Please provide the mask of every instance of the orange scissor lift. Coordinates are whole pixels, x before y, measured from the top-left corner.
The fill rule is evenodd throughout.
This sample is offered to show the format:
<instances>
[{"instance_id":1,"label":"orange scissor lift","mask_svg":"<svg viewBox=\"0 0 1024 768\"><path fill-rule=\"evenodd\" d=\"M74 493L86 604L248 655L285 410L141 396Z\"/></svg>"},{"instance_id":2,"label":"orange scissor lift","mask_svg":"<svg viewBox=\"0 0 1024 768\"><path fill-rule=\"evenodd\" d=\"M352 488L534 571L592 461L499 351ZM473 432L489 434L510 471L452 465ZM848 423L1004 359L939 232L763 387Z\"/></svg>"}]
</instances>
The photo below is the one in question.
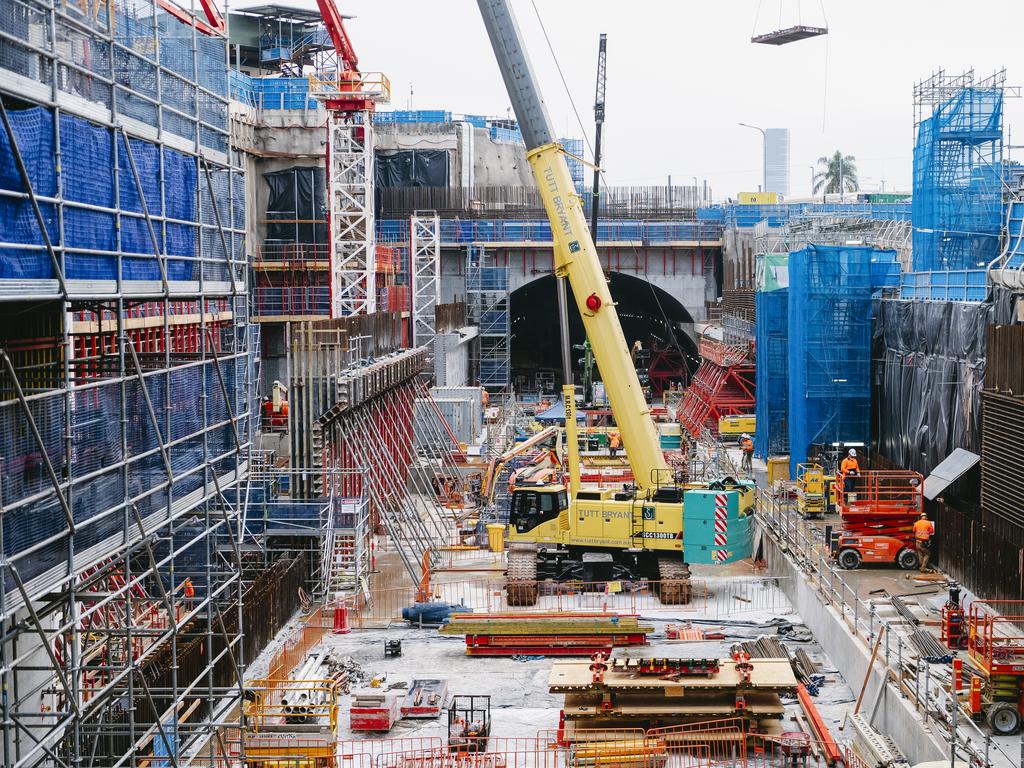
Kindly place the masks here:
<instances>
[{"instance_id":1,"label":"orange scissor lift","mask_svg":"<svg viewBox=\"0 0 1024 768\"><path fill-rule=\"evenodd\" d=\"M1024 601L1007 601L973 601L967 614L967 646L968 656L981 673L981 677L973 676L970 687L969 710L976 719L984 718L995 733L1002 735L1013 734L1019 730L1024 719Z\"/></svg>"},{"instance_id":2,"label":"orange scissor lift","mask_svg":"<svg viewBox=\"0 0 1024 768\"><path fill-rule=\"evenodd\" d=\"M904 569L914 569L919 565L913 537L913 524L923 510L922 477L919 473L908 471L866 471L852 476L837 472L835 487L836 491L836 506L842 521L842 530L832 536L831 549L840 566L846 569L854 569L863 564L894 563Z\"/></svg>"}]
</instances>

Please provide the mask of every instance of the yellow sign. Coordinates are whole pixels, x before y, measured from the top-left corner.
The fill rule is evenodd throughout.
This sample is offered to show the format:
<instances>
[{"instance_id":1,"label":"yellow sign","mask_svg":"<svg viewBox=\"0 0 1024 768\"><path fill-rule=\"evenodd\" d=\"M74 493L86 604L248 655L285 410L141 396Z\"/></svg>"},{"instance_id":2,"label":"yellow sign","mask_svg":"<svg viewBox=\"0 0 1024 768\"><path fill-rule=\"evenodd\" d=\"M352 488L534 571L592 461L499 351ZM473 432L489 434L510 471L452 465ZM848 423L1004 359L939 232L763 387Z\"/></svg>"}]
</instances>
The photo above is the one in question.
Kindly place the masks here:
<instances>
[{"instance_id":1,"label":"yellow sign","mask_svg":"<svg viewBox=\"0 0 1024 768\"><path fill-rule=\"evenodd\" d=\"M777 192L741 192L737 194L739 204L747 205L766 204L777 204L779 201Z\"/></svg>"},{"instance_id":2,"label":"yellow sign","mask_svg":"<svg viewBox=\"0 0 1024 768\"><path fill-rule=\"evenodd\" d=\"M622 583L618 581L610 581L612 582L607 582L606 587L607 593L618 593L622 591Z\"/></svg>"}]
</instances>

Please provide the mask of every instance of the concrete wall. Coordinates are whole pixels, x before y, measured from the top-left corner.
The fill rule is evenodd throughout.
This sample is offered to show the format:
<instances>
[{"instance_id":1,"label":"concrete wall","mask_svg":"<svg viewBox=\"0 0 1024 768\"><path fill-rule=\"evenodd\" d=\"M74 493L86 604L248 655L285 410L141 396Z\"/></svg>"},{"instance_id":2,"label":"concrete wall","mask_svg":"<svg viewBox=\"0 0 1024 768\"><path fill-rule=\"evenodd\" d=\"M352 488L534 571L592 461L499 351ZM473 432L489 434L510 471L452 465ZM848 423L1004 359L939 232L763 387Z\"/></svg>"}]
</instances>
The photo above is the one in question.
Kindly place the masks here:
<instances>
[{"instance_id":1,"label":"concrete wall","mask_svg":"<svg viewBox=\"0 0 1024 768\"><path fill-rule=\"evenodd\" d=\"M470 352L478 329L474 327L466 327L455 331L437 334L434 341L434 369L436 385L442 387L462 387L471 385Z\"/></svg>"},{"instance_id":2,"label":"concrete wall","mask_svg":"<svg viewBox=\"0 0 1024 768\"><path fill-rule=\"evenodd\" d=\"M807 627L854 691L858 692L868 670L871 653L860 640L851 633L840 616L820 598L813 584L766 532L764 544L769 574L781 577L780 585ZM948 749L941 741L942 736L928 729L913 705L892 686L887 686L872 725L893 738L911 764L948 757ZM864 694L861 713L869 718L880 687L885 684L884 664L877 658Z\"/></svg>"},{"instance_id":3,"label":"concrete wall","mask_svg":"<svg viewBox=\"0 0 1024 768\"><path fill-rule=\"evenodd\" d=\"M525 145L492 140L487 129L473 127L466 123L402 123L378 125L375 130L377 150L383 152L416 149L449 151L449 185L455 187L490 186L531 186L533 182L532 174L525 158Z\"/></svg>"},{"instance_id":4,"label":"concrete wall","mask_svg":"<svg viewBox=\"0 0 1024 768\"><path fill-rule=\"evenodd\" d=\"M632 250L620 259L616 259L609 249L599 248L602 264L612 264L612 270L653 283L676 299L687 311L695 322L703 322L706 318L705 301L712 301L715 297L714 276L710 271L706 274L702 273L700 262L692 259L688 249L666 249L655 247L641 248L635 257ZM545 249L509 249L504 252L509 269L509 292L552 273L552 252ZM673 263L671 250L678 250ZM640 269L635 266L639 261Z\"/></svg>"},{"instance_id":5,"label":"concrete wall","mask_svg":"<svg viewBox=\"0 0 1024 768\"><path fill-rule=\"evenodd\" d=\"M753 228L742 228L728 227L723 232L723 289L747 288L751 289L755 288L754 281L756 270L755 245Z\"/></svg>"}]
</instances>

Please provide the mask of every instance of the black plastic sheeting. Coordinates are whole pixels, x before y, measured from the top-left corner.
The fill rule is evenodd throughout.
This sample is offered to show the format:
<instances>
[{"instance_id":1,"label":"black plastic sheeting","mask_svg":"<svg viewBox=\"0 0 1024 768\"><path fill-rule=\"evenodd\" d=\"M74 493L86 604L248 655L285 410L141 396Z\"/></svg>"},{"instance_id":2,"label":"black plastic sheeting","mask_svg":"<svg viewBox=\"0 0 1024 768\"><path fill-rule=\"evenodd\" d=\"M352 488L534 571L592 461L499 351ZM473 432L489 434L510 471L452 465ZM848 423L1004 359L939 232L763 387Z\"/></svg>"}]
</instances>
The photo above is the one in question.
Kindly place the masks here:
<instances>
[{"instance_id":1,"label":"black plastic sheeting","mask_svg":"<svg viewBox=\"0 0 1024 768\"><path fill-rule=\"evenodd\" d=\"M957 447L980 454L981 398L986 363L985 344L987 325L1008 323L1013 313L1010 292L995 290L991 300L984 303L943 302L885 299L877 301L873 336L874 388L876 450L896 464L926 475Z\"/></svg>"},{"instance_id":2,"label":"black plastic sheeting","mask_svg":"<svg viewBox=\"0 0 1024 768\"><path fill-rule=\"evenodd\" d=\"M267 239L303 243L328 243L326 181L325 169L321 167L294 167L284 170L262 174L270 189L266 213L267 225Z\"/></svg>"},{"instance_id":3,"label":"black plastic sheeting","mask_svg":"<svg viewBox=\"0 0 1024 768\"><path fill-rule=\"evenodd\" d=\"M376 183L379 188L424 187L447 187L449 182L449 169L448 150L402 150L393 152L378 152L375 159Z\"/></svg>"}]
</instances>

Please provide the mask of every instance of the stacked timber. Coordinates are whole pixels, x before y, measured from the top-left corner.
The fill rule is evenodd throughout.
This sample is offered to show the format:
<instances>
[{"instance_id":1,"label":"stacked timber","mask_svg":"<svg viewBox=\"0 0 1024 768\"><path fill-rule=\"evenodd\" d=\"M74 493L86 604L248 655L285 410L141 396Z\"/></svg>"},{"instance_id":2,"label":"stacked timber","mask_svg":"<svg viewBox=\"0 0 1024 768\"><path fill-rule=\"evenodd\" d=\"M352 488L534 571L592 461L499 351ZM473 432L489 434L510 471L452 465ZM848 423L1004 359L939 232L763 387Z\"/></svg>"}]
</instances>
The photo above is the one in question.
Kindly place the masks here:
<instances>
[{"instance_id":1,"label":"stacked timber","mask_svg":"<svg viewBox=\"0 0 1024 768\"><path fill-rule=\"evenodd\" d=\"M749 661L725 659L711 663L704 659L675 660L655 659L649 666L636 659L612 659L609 663L568 660L554 662L549 682L549 692L564 695L563 711L568 732L580 729L611 728L648 728L674 726L713 720L739 718L747 731L765 734L780 733L784 707L780 695L795 696L798 683L788 659L754 659ZM670 674L648 674L647 669L667 665L674 669Z\"/></svg>"},{"instance_id":2,"label":"stacked timber","mask_svg":"<svg viewBox=\"0 0 1024 768\"><path fill-rule=\"evenodd\" d=\"M608 654L613 647L645 645L649 634L654 631L653 625L641 624L637 614L564 612L530 614L514 613L466 614L454 615L439 629L440 633L448 635L464 635L467 655L482 656L540 655L547 656L589 656L599 652Z\"/></svg>"}]
</instances>

